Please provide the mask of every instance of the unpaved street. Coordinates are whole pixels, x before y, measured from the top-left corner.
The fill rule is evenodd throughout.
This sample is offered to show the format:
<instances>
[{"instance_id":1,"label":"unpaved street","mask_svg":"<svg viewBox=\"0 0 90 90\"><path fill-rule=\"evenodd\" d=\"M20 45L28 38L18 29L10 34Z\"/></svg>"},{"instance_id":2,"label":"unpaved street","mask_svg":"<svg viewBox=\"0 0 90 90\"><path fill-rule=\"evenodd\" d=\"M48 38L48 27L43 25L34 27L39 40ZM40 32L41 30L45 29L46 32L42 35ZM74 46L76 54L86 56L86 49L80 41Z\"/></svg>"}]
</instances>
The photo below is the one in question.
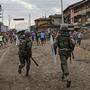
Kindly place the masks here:
<instances>
[{"instance_id":1,"label":"unpaved street","mask_svg":"<svg viewBox=\"0 0 90 90\"><path fill-rule=\"evenodd\" d=\"M60 63L59 56L57 56L57 60L56 64L53 63L51 59L50 51L50 47L49 44L47 44L44 46L43 47L41 46L34 48L33 49L33 56L39 64L39 67L36 67L34 63L32 62L31 68L30 75L29 77L25 77L25 70L23 70L23 72L20 76L17 71L19 62L18 54L18 50L16 46L14 44L12 45L11 45L7 48L1 51L0 52L0 90L90 90L90 51L82 49L83 48L77 47L75 49L75 59L74 61L73 59L71 64L70 61L68 61L70 70L71 80L72 78L72 83L71 88L67 89L66 86L66 84L61 81L61 74Z\"/></svg>"}]
</instances>

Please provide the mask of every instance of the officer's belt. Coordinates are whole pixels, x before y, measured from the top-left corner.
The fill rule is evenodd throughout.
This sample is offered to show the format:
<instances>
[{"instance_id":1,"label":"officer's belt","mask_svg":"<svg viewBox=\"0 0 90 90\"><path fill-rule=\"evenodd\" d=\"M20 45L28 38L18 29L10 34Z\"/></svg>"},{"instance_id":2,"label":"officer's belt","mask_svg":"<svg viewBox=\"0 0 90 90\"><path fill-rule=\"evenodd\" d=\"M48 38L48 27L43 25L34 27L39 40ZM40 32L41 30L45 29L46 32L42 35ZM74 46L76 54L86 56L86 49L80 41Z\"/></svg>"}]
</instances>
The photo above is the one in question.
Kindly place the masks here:
<instances>
[{"instance_id":1,"label":"officer's belt","mask_svg":"<svg viewBox=\"0 0 90 90\"><path fill-rule=\"evenodd\" d=\"M63 51L70 51L70 49L64 48L59 50Z\"/></svg>"}]
</instances>

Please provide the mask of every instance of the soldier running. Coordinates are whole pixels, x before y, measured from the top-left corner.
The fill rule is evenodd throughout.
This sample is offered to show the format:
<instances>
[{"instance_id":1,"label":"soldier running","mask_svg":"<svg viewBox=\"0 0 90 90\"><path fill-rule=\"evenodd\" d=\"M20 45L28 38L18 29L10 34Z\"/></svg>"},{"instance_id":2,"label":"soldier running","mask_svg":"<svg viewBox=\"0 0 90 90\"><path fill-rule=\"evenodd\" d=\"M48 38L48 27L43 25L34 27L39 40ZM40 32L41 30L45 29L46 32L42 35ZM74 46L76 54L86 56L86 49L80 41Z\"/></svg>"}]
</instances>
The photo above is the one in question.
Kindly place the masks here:
<instances>
[{"instance_id":1,"label":"soldier running","mask_svg":"<svg viewBox=\"0 0 90 90\"><path fill-rule=\"evenodd\" d=\"M19 54L18 52L19 56L20 64L18 69L18 73L21 74L22 72L22 70L26 63L26 76L30 75L29 74L30 67L31 63L30 57L32 57L32 43L29 37L29 36L28 32L25 32L24 34L19 37L19 46L18 44L19 48Z\"/></svg>"}]
</instances>

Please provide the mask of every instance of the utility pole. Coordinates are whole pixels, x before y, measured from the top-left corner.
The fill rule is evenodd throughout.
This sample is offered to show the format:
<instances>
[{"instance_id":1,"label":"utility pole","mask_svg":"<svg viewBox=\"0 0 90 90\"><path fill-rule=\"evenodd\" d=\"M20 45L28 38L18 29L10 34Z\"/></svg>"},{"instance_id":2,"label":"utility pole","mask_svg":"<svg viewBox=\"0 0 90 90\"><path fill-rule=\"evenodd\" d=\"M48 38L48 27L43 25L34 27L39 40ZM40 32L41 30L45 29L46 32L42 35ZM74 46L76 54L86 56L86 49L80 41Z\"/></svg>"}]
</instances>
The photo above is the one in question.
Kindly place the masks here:
<instances>
[{"instance_id":1,"label":"utility pole","mask_svg":"<svg viewBox=\"0 0 90 90\"><path fill-rule=\"evenodd\" d=\"M29 31L31 31L31 14L29 14L29 22L28 20Z\"/></svg>"},{"instance_id":2,"label":"utility pole","mask_svg":"<svg viewBox=\"0 0 90 90\"><path fill-rule=\"evenodd\" d=\"M46 17L46 11L45 13L45 19Z\"/></svg>"},{"instance_id":3,"label":"utility pole","mask_svg":"<svg viewBox=\"0 0 90 90\"><path fill-rule=\"evenodd\" d=\"M61 10L62 20L62 24L64 24L64 20L63 9L63 2L64 1L60 0L61 4Z\"/></svg>"},{"instance_id":4,"label":"utility pole","mask_svg":"<svg viewBox=\"0 0 90 90\"><path fill-rule=\"evenodd\" d=\"M10 31L11 20L11 17L12 16L8 15L8 27Z\"/></svg>"}]
</instances>

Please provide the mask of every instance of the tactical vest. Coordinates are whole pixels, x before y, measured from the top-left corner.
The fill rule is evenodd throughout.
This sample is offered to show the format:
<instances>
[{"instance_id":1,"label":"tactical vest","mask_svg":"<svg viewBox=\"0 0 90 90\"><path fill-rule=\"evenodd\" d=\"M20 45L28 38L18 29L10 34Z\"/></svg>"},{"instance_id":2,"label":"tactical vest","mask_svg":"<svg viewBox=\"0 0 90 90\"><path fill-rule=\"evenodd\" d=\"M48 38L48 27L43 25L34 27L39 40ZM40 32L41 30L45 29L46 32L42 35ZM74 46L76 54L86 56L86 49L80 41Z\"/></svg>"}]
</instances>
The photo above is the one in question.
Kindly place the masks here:
<instances>
[{"instance_id":1,"label":"tactical vest","mask_svg":"<svg viewBox=\"0 0 90 90\"><path fill-rule=\"evenodd\" d=\"M75 45L70 38L71 37L60 36L58 37L57 38L57 44L60 49L63 50L71 51L71 53L74 49Z\"/></svg>"}]
</instances>

